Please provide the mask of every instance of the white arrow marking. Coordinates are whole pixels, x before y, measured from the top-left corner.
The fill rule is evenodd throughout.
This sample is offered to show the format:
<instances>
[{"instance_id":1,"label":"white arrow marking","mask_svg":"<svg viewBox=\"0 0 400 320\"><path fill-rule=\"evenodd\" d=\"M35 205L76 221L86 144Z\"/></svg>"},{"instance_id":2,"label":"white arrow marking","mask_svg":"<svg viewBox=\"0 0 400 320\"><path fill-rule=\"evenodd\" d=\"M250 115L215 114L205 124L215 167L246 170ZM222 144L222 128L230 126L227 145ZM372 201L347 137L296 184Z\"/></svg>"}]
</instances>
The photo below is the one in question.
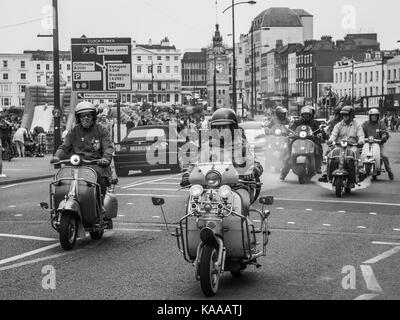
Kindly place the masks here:
<instances>
[{"instance_id":1,"label":"white arrow marking","mask_svg":"<svg viewBox=\"0 0 400 320\"><path fill-rule=\"evenodd\" d=\"M367 265L362 265L360 266L361 268L362 274L366 283L368 290L377 292L381 292L383 291L376 279L371 266Z\"/></svg>"},{"instance_id":2,"label":"white arrow marking","mask_svg":"<svg viewBox=\"0 0 400 320\"><path fill-rule=\"evenodd\" d=\"M396 253L399 251L400 251L400 246L398 246L381 254L375 257L364 262L362 263L367 264L373 264L377 262L387 258Z\"/></svg>"}]
</instances>

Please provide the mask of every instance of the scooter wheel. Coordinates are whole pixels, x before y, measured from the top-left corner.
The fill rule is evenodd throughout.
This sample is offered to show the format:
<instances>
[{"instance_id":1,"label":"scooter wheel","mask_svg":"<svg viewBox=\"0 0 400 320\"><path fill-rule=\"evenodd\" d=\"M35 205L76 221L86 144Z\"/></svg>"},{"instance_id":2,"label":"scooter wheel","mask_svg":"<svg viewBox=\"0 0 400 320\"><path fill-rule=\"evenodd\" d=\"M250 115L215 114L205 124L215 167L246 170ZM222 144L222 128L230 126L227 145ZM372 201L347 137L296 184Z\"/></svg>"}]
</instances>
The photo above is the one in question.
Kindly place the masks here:
<instances>
[{"instance_id":1,"label":"scooter wheel","mask_svg":"<svg viewBox=\"0 0 400 320\"><path fill-rule=\"evenodd\" d=\"M219 270L216 270L215 265L218 258L218 253L216 248L206 245L205 245L202 250L200 261L200 282L202 290L205 296L210 297L215 296L217 292L219 284L220 275Z\"/></svg>"},{"instance_id":2,"label":"scooter wheel","mask_svg":"<svg viewBox=\"0 0 400 320\"><path fill-rule=\"evenodd\" d=\"M73 249L74 246L76 241L77 235L77 223L76 219L74 215L70 213L63 213L61 217L60 226L60 231L59 236L61 247L65 250L69 250Z\"/></svg>"},{"instance_id":3,"label":"scooter wheel","mask_svg":"<svg viewBox=\"0 0 400 320\"><path fill-rule=\"evenodd\" d=\"M104 230L99 231L91 232L90 233L91 239L94 240L98 240L102 239L104 232Z\"/></svg>"},{"instance_id":4,"label":"scooter wheel","mask_svg":"<svg viewBox=\"0 0 400 320\"><path fill-rule=\"evenodd\" d=\"M336 179L335 190L336 196L340 198L341 196L342 198L343 190L342 183L342 179L343 178L339 177Z\"/></svg>"}]
</instances>

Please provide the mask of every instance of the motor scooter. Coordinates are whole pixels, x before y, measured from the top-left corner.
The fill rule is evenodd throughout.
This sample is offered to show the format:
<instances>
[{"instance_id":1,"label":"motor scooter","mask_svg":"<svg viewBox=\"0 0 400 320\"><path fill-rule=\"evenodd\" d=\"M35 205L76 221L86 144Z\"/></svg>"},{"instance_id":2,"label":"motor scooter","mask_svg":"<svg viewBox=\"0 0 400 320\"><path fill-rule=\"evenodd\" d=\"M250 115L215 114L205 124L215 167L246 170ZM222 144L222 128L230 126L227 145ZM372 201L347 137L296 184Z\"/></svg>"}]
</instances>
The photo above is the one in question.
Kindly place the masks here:
<instances>
[{"instance_id":1,"label":"motor scooter","mask_svg":"<svg viewBox=\"0 0 400 320\"><path fill-rule=\"evenodd\" d=\"M276 125L270 129L266 129L266 136L267 134L266 143L265 154L266 164L266 168L269 168L271 172L275 173L279 173L283 167L285 159L288 155L289 152L288 147L288 135L287 128L283 125Z\"/></svg>"},{"instance_id":2,"label":"motor scooter","mask_svg":"<svg viewBox=\"0 0 400 320\"><path fill-rule=\"evenodd\" d=\"M248 265L254 265L258 268L262 266L256 261L260 257L266 255L266 247L270 233L268 229L268 219L270 211L264 210L264 206L273 204L273 197L260 197L259 201L262 205L262 210L251 209L250 205L257 200L257 188L261 188L261 183L254 181L242 181L232 163L227 162L215 163L198 163L189 176L189 195L185 217L181 218L175 232L171 234L177 238L177 245L185 260L195 266L195 277L200 282L201 288L205 296L213 296L217 293L220 279L224 271L230 271L233 277L240 276ZM153 197L152 201L154 206L160 206L165 219L163 205L166 201L162 198ZM249 192L240 188L252 186L254 191L250 198L243 193ZM250 219L250 213L256 214L257 219Z\"/></svg>"},{"instance_id":3,"label":"motor scooter","mask_svg":"<svg viewBox=\"0 0 400 320\"><path fill-rule=\"evenodd\" d=\"M346 140L341 141L336 143L337 147L333 149L330 153L328 157L327 166L327 173L329 182L331 183L337 197L342 197L343 193L344 192L348 194L351 192L351 189L355 188L355 185L359 185L360 180L358 173L358 160L355 152L348 147L354 146L358 146L358 144L350 142Z\"/></svg>"},{"instance_id":4,"label":"motor scooter","mask_svg":"<svg viewBox=\"0 0 400 320\"><path fill-rule=\"evenodd\" d=\"M82 159L77 155L73 155L70 159L57 162L53 165L67 164L55 174L54 180L50 185L50 205L44 202L40 204L42 208L50 213L51 226L59 233L60 244L64 250L72 250L76 242L77 234L81 239L86 236L85 231L89 232L92 239L97 240L101 239L105 230L114 228L112 219L117 218L118 203L114 193L115 186L119 181L116 179L110 179L110 186L103 200L101 194L100 186L97 182L97 174L94 169L84 165L90 165L97 164L97 160L89 161Z\"/></svg>"},{"instance_id":5,"label":"motor scooter","mask_svg":"<svg viewBox=\"0 0 400 320\"><path fill-rule=\"evenodd\" d=\"M382 163L380 153L380 145L383 140L376 139L372 136L367 138L366 137L365 142L361 156L362 161L364 170L367 176L372 175L372 181L376 181L378 176L382 173Z\"/></svg>"},{"instance_id":6,"label":"motor scooter","mask_svg":"<svg viewBox=\"0 0 400 320\"><path fill-rule=\"evenodd\" d=\"M291 168L294 174L298 175L298 180L299 184L304 184L309 181L316 174L315 145L313 141L315 133L321 130L322 126L314 132L313 131L310 126L302 125L297 127L294 131L288 129L290 133L289 138L294 141L292 143L290 158L291 162Z\"/></svg>"}]
</instances>

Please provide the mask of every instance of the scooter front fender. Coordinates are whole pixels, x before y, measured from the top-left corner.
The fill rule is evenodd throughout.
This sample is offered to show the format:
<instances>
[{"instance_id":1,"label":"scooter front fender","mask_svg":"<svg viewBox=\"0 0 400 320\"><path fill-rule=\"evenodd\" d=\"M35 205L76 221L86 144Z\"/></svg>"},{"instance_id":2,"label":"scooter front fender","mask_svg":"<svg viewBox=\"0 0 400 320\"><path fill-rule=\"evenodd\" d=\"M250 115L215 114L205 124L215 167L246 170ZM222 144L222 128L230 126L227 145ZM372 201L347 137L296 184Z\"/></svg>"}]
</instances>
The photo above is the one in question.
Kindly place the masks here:
<instances>
[{"instance_id":1,"label":"scooter front fender","mask_svg":"<svg viewBox=\"0 0 400 320\"><path fill-rule=\"evenodd\" d=\"M72 198L61 201L58 207L57 212L59 216L59 219L61 219L61 215L65 212L73 213L77 216L78 230L78 235L77 233L78 238L82 239L86 237L85 229L82 222L82 216L80 206L77 200Z\"/></svg>"}]
</instances>

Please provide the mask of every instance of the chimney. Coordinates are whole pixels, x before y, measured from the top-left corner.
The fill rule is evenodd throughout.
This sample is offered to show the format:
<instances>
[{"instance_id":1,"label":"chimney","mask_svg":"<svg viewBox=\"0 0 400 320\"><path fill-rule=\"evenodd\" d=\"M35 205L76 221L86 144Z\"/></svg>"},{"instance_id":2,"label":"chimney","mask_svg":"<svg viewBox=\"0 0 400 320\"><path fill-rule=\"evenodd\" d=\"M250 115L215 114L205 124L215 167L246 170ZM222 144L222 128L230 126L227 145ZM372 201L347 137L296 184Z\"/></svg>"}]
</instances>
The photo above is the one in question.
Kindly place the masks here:
<instances>
[{"instance_id":1,"label":"chimney","mask_svg":"<svg viewBox=\"0 0 400 320\"><path fill-rule=\"evenodd\" d=\"M148 45L151 46L152 46L152 42L151 37L148 42Z\"/></svg>"},{"instance_id":2,"label":"chimney","mask_svg":"<svg viewBox=\"0 0 400 320\"><path fill-rule=\"evenodd\" d=\"M168 37L165 37L161 42L161 46L169 46L170 44Z\"/></svg>"},{"instance_id":3,"label":"chimney","mask_svg":"<svg viewBox=\"0 0 400 320\"><path fill-rule=\"evenodd\" d=\"M132 43L132 49L135 49L136 47L136 40L133 40Z\"/></svg>"},{"instance_id":4,"label":"chimney","mask_svg":"<svg viewBox=\"0 0 400 320\"><path fill-rule=\"evenodd\" d=\"M283 47L283 40L276 40L276 49L278 49L282 47Z\"/></svg>"}]
</instances>

